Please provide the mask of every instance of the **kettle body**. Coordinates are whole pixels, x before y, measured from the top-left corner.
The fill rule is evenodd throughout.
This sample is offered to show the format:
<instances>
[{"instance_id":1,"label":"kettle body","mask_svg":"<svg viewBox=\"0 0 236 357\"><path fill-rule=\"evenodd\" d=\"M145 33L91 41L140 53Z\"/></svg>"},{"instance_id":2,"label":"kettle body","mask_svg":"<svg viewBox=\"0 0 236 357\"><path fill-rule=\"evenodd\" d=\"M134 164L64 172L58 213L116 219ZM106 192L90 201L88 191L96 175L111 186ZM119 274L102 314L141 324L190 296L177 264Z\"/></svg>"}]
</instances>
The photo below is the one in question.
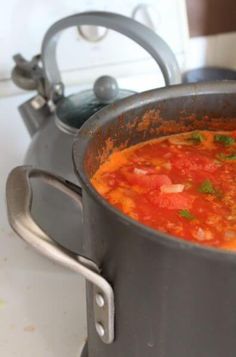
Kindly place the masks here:
<instances>
[{"instance_id":1,"label":"kettle body","mask_svg":"<svg viewBox=\"0 0 236 357\"><path fill-rule=\"evenodd\" d=\"M43 124L39 130L33 135L32 140L28 149L24 160L25 164L34 166L35 167L39 167L43 169L58 173L58 175L62 176L74 183L78 181L75 178L72 162L72 146L74 138L77 134L72 132L67 132L61 128L56 124L56 117L53 113Z\"/></svg>"},{"instance_id":2,"label":"kettle body","mask_svg":"<svg viewBox=\"0 0 236 357\"><path fill-rule=\"evenodd\" d=\"M83 228L82 215L78 214L78 207L73 200L68 199L63 193L58 195L55 189L50 185L35 178L32 182L32 188L33 196L31 208L32 215L39 223L41 227L51 235L54 235L57 242L63 246L77 253L82 251L82 241L75 239L77 230L81 232ZM66 130L58 125L58 119L55 113L51 113L49 116L45 116L39 129L35 131L32 125L32 121L27 121L27 118L24 118L27 127L32 135L32 139L25 156L24 163L28 166L37 167L54 172L63 177L67 180L76 183L77 181L74 172L72 160L72 147L74 139L77 133L77 130L72 131ZM66 222L70 222L68 227Z\"/></svg>"},{"instance_id":3,"label":"kettle body","mask_svg":"<svg viewBox=\"0 0 236 357\"><path fill-rule=\"evenodd\" d=\"M80 93L60 98L57 102L54 110L50 110L49 105L42 96L37 95L21 105L19 109L32 140L26 154L24 163L36 167L47 170L64 177L70 181L78 184L78 180L75 176L72 161L72 147L74 139L83 123L92 115L108 104L114 103L120 99L134 94L134 92L129 90L119 89L117 82L112 76L101 76L95 82L92 90L87 90Z\"/></svg>"}]
</instances>

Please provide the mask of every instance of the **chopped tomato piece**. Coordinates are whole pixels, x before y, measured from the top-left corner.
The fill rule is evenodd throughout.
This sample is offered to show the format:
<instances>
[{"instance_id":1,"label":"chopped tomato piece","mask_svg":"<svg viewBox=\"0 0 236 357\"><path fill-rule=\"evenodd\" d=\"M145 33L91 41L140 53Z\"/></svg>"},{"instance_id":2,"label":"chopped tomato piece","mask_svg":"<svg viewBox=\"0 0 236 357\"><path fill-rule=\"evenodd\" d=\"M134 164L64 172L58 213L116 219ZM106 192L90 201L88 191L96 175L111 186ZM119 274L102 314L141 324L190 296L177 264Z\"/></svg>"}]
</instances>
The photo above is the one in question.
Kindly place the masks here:
<instances>
[{"instance_id":1,"label":"chopped tomato piece","mask_svg":"<svg viewBox=\"0 0 236 357\"><path fill-rule=\"evenodd\" d=\"M167 185L172 183L170 179L167 175L161 174L147 174L131 172L125 172L124 175L126 179L130 184L137 185L150 189L154 189L159 187L163 185Z\"/></svg>"},{"instance_id":2,"label":"chopped tomato piece","mask_svg":"<svg viewBox=\"0 0 236 357\"><path fill-rule=\"evenodd\" d=\"M174 209L189 209L192 207L193 199L189 194L185 192L175 193L160 193L157 191L155 195L155 193L151 196L150 197L151 202L157 205L161 208Z\"/></svg>"},{"instance_id":3,"label":"chopped tomato piece","mask_svg":"<svg viewBox=\"0 0 236 357\"><path fill-rule=\"evenodd\" d=\"M193 156L193 155L190 157L186 156L184 157L175 159L173 162L174 167L180 170L184 170L182 171L188 173L191 171L195 171L202 170L211 173L215 171L216 171L217 167L213 161L213 160L203 156Z\"/></svg>"},{"instance_id":4,"label":"chopped tomato piece","mask_svg":"<svg viewBox=\"0 0 236 357\"><path fill-rule=\"evenodd\" d=\"M236 130L232 132L231 136L234 138L236 138Z\"/></svg>"}]
</instances>

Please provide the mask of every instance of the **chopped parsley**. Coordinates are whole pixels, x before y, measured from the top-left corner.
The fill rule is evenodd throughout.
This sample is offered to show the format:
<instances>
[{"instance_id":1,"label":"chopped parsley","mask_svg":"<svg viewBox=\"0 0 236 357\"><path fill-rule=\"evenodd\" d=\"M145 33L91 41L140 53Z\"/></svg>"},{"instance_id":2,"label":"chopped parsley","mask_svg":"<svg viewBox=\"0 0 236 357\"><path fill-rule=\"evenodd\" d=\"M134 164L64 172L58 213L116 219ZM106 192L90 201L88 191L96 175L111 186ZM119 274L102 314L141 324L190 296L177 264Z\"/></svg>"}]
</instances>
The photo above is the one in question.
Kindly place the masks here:
<instances>
[{"instance_id":1,"label":"chopped parsley","mask_svg":"<svg viewBox=\"0 0 236 357\"><path fill-rule=\"evenodd\" d=\"M192 140L196 143L202 143L205 139L206 141L206 139L204 135L198 132L193 132L191 136L191 140Z\"/></svg>"},{"instance_id":2,"label":"chopped parsley","mask_svg":"<svg viewBox=\"0 0 236 357\"><path fill-rule=\"evenodd\" d=\"M236 153L231 153L227 155L222 153L218 155L218 158L221 160L236 160Z\"/></svg>"},{"instance_id":3,"label":"chopped parsley","mask_svg":"<svg viewBox=\"0 0 236 357\"><path fill-rule=\"evenodd\" d=\"M235 139L231 137L226 135L216 134L214 137L214 141L217 143L224 144L222 145L228 146L233 145L235 143Z\"/></svg>"},{"instance_id":4,"label":"chopped parsley","mask_svg":"<svg viewBox=\"0 0 236 357\"><path fill-rule=\"evenodd\" d=\"M228 160L236 160L236 153L232 153L228 155L227 154L225 158Z\"/></svg>"},{"instance_id":5,"label":"chopped parsley","mask_svg":"<svg viewBox=\"0 0 236 357\"><path fill-rule=\"evenodd\" d=\"M189 220L193 220L195 217L190 211L186 209L183 209L179 211L179 214L180 216Z\"/></svg>"},{"instance_id":6,"label":"chopped parsley","mask_svg":"<svg viewBox=\"0 0 236 357\"><path fill-rule=\"evenodd\" d=\"M199 192L207 194L215 194L217 192L212 183L208 178L207 180L203 181L199 188Z\"/></svg>"}]
</instances>

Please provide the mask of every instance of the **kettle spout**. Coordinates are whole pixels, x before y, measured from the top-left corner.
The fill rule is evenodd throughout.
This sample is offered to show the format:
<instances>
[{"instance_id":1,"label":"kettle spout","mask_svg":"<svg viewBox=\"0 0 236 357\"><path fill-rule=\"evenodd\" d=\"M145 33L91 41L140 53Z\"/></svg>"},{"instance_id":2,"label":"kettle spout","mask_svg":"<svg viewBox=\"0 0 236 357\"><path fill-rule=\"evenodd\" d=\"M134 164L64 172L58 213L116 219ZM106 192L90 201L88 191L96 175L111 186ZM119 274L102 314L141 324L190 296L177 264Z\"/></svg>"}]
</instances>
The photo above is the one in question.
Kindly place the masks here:
<instances>
[{"instance_id":1,"label":"kettle spout","mask_svg":"<svg viewBox=\"0 0 236 357\"><path fill-rule=\"evenodd\" d=\"M51 115L51 112L45 100L42 96L38 95L30 99L18 107L18 109L24 121L26 127L31 137L38 131Z\"/></svg>"}]
</instances>

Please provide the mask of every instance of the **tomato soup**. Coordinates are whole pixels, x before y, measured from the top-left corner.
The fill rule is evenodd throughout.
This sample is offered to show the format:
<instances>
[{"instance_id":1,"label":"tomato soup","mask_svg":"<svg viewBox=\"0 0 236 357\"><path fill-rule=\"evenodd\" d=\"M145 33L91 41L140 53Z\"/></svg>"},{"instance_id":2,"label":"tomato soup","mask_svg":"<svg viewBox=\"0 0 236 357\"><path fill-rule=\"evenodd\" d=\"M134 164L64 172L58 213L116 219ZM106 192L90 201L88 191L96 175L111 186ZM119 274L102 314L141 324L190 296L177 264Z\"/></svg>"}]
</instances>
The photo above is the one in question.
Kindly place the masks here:
<instances>
[{"instance_id":1,"label":"tomato soup","mask_svg":"<svg viewBox=\"0 0 236 357\"><path fill-rule=\"evenodd\" d=\"M99 168L91 180L97 191L119 210L136 220L154 229L167 233L185 240L213 247L236 250L236 132L226 132L194 131L147 141L112 154Z\"/></svg>"}]
</instances>

